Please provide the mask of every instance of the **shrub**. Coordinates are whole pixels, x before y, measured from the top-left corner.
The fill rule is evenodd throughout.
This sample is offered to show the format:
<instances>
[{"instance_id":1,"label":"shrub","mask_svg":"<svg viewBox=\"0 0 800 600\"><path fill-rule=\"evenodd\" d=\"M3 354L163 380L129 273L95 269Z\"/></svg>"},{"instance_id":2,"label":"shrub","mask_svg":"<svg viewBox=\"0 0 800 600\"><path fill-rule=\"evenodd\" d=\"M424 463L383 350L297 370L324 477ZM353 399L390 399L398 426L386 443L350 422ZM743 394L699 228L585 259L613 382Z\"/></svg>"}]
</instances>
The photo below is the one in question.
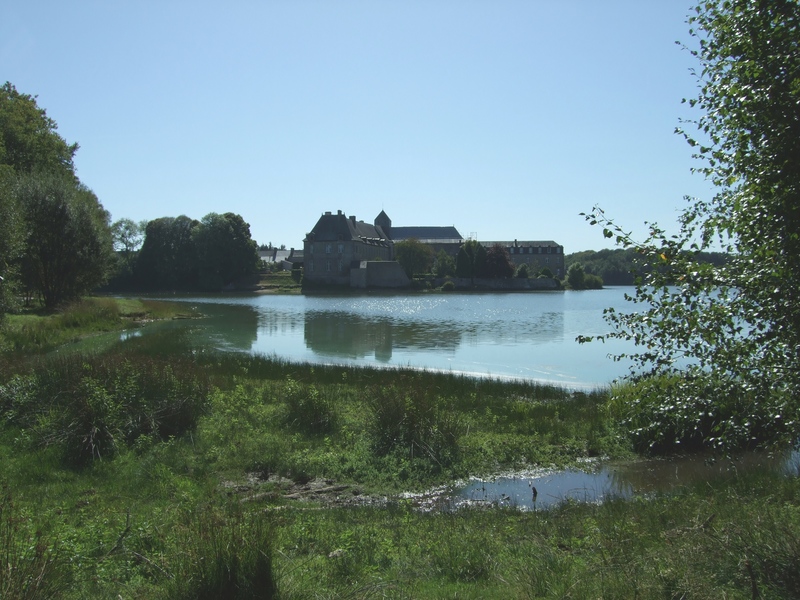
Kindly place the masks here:
<instances>
[{"instance_id":1,"label":"shrub","mask_svg":"<svg viewBox=\"0 0 800 600\"><path fill-rule=\"evenodd\" d=\"M429 462L437 470L453 465L460 456L459 439L462 429L462 421L447 399L434 394L413 381L405 380L396 385L373 389L368 401L371 411L373 450L378 455L397 453L411 460L422 459Z\"/></svg>"},{"instance_id":2,"label":"shrub","mask_svg":"<svg viewBox=\"0 0 800 600\"><path fill-rule=\"evenodd\" d=\"M299 431L311 434L324 434L333 430L335 422L335 413L331 401L316 386L300 384L289 377L284 388L284 396L287 406L287 425Z\"/></svg>"},{"instance_id":3,"label":"shrub","mask_svg":"<svg viewBox=\"0 0 800 600\"><path fill-rule=\"evenodd\" d=\"M68 462L83 464L94 459L113 456L120 447L131 444L142 435L151 435L162 439L182 434L195 426L207 403L210 387L206 378L189 361L167 360L140 356L123 357L118 355L84 356L77 354L52 360L42 360L31 374L15 376L0 388L0 406L17 425L34 433L34 439L44 446L60 445Z\"/></svg>"}]
</instances>

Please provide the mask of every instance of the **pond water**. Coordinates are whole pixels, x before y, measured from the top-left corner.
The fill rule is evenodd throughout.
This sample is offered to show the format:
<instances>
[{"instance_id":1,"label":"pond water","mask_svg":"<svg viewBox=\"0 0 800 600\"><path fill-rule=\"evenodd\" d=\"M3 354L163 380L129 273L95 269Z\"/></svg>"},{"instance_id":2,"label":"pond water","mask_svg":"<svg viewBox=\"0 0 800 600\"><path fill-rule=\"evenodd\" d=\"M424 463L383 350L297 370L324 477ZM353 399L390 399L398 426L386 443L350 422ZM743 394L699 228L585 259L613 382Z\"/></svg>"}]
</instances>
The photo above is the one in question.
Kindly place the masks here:
<instances>
[{"instance_id":1,"label":"pond water","mask_svg":"<svg viewBox=\"0 0 800 600\"><path fill-rule=\"evenodd\" d=\"M269 355L300 362L431 369L481 376L532 380L579 388L600 387L627 373L629 363L612 361L608 356L632 349L622 341L576 343L577 335L596 335L610 331L602 316L603 308L632 309L622 295L631 288L609 288L597 291L571 291L520 293L467 293L374 294L339 296L321 295L232 295L207 297L197 296L172 299L193 304L208 317L200 321L180 322L169 325L190 328L193 335L221 349Z\"/></svg>"},{"instance_id":2,"label":"pond water","mask_svg":"<svg viewBox=\"0 0 800 600\"><path fill-rule=\"evenodd\" d=\"M489 479L476 478L468 482L416 495L407 495L422 509L450 510L466 506L485 505L508 506L525 510L546 509L567 500L586 502L599 502L611 498L629 498L636 494L668 493L679 487L716 480L733 479L739 474L766 469L792 476L800 476L800 451L787 451L782 453L750 452L731 458L726 458L708 455L695 455L656 460L590 465L584 470L568 470L550 471L542 469L503 475Z\"/></svg>"}]
</instances>

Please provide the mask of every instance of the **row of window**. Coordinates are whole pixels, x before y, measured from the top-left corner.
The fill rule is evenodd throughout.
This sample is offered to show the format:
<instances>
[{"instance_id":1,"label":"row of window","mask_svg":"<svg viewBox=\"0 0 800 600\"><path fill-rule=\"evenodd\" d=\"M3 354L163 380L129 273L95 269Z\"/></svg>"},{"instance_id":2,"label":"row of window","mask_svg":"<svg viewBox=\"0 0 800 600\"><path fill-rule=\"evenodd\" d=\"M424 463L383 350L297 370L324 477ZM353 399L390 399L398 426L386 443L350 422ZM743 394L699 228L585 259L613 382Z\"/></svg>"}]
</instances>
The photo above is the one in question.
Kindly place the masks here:
<instances>
[{"instance_id":1,"label":"row of window","mask_svg":"<svg viewBox=\"0 0 800 600\"><path fill-rule=\"evenodd\" d=\"M543 247L536 247L531 246L527 247L509 247L510 254L540 254L545 253ZM548 246L546 249L546 253L549 254L553 253L553 247ZM555 253L558 254L560 249L557 247Z\"/></svg>"}]
</instances>

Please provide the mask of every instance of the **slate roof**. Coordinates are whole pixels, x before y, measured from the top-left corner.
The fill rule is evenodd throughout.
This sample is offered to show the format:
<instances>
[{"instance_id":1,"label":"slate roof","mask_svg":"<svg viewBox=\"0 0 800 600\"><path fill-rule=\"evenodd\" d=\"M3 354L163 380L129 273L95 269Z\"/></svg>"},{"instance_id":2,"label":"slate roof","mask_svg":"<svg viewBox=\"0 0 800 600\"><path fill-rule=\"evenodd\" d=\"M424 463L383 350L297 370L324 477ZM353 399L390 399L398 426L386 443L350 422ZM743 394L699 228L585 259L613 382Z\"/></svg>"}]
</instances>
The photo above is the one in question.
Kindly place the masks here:
<instances>
[{"instance_id":1,"label":"slate roof","mask_svg":"<svg viewBox=\"0 0 800 600\"><path fill-rule=\"evenodd\" d=\"M454 226L412 226L408 227L391 227L391 236L394 241L400 241L415 238L421 241L433 242L437 241L444 242L460 242L464 239Z\"/></svg>"},{"instance_id":2,"label":"slate roof","mask_svg":"<svg viewBox=\"0 0 800 600\"><path fill-rule=\"evenodd\" d=\"M362 221L356 221L354 217L348 217L339 211L336 215L327 212L321 216L314 228L307 236L308 241L344 241L357 240L378 243L388 241L388 237L381 228Z\"/></svg>"}]
</instances>

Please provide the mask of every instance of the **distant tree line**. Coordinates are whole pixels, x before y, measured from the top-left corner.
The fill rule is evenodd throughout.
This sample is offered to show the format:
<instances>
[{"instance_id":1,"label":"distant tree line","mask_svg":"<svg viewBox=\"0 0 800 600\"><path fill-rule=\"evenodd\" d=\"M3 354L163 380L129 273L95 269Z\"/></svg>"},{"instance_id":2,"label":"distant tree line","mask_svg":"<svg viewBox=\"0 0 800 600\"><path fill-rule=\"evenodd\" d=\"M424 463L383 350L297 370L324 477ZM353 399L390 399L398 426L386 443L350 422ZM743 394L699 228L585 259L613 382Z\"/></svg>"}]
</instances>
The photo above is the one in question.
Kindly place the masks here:
<instances>
[{"instance_id":1,"label":"distant tree line","mask_svg":"<svg viewBox=\"0 0 800 600\"><path fill-rule=\"evenodd\" d=\"M585 275L599 277L602 285L634 285L636 281L636 274L643 274L652 268L647 262L642 260L642 255L632 248L625 249L605 249L597 251L590 250L573 253L565 256L565 266L568 274L571 267L577 264L581 266ZM694 255L694 260L700 263L718 266L725 264L729 257L727 253L717 252L699 252Z\"/></svg>"}]
</instances>

